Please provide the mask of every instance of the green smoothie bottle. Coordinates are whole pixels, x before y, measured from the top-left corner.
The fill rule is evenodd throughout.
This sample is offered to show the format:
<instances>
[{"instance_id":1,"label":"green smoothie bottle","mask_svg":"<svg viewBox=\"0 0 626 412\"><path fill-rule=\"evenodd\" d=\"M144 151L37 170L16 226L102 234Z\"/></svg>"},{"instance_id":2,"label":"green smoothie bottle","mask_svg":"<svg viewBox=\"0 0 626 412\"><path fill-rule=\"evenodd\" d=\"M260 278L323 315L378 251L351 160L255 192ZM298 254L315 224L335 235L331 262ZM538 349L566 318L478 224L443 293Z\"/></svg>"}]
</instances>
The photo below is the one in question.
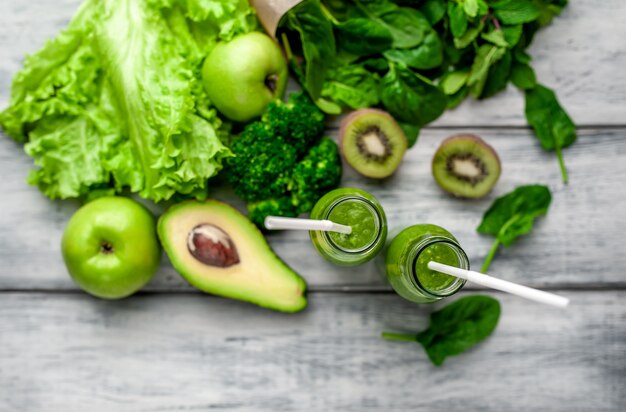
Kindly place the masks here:
<instances>
[{"instance_id":1,"label":"green smoothie bottle","mask_svg":"<svg viewBox=\"0 0 626 412\"><path fill-rule=\"evenodd\" d=\"M430 224L417 224L404 229L392 240L387 249L385 257L385 265L386 277L396 293L410 301L418 303L432 303L454 294L464 286L465 280L446 275L429 269L427 265L431 260L460 268L469 270L469 259L457 241L451 233L441 227Z\"/></svg>"},{"instance_id":2,"label":"green smoothie bottle","mask_svg":"<svg viewBox=\"0 0 626 412\"><path fill-rule=\"evenodd\" d=\"M310 219L330 220L334 222L352 227L352 233L348 235L336 232L310 231L310 236L313 244L319 253L326 259L338 265L345 266L354 266L367 262L373 258L383 249L387 235L387 224L385 215L381 205L372 195L365 191L354 188L342 188L333 190L322 197L315 205L310 215Z\"/></svg>"}]
</instances>

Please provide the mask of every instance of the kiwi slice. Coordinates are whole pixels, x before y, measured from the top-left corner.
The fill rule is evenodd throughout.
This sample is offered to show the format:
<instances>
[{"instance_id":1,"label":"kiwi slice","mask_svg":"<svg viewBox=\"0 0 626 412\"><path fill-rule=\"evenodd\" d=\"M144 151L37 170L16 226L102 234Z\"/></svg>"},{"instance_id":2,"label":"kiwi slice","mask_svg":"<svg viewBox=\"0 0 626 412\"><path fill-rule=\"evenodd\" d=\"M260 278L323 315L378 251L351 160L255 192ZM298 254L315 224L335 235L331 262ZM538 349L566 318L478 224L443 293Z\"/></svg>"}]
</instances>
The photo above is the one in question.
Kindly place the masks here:
<instances>
[{"instance_id":1,"label":"kiwi slice","mask_svg":"<svg viewBox=\"0 0 626 412\"><path fill-rule=\"evenodd\" d=\"M467 134L450 136L443 141L434 156L432 163L432 172L435 180L442 189L458 197L471 198L479 198L488 194L498 181L501 171L501 165L500 160L495 150L478 136Z\"/></svg>"},{"instance_id":2,"label":"kiwi slice","mask_svg":"<svg viewBox=\"0 0 626 412\"><path fill-rule=\"evenodd\" d=\"M393 174L400 164L407 149L408 141L403 131L396 121L385 111L373 109L362 109L353 112L342 120L340 131L340 145L342 156L351 167L363 176L378 179L383 179Z\"/></svg>"}]
</instances>

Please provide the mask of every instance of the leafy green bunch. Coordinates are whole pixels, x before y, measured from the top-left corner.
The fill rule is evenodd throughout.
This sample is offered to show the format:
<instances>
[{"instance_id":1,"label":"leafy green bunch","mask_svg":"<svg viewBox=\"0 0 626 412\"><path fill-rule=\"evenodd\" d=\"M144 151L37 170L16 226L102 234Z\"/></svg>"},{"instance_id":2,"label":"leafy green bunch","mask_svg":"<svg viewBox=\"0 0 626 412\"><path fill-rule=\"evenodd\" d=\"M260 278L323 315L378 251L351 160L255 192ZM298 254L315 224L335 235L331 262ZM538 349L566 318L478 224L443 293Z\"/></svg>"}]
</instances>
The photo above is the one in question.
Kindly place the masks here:
<instances>
[{"instance_id":1,"label":"leafy green bunch","mask_svg":"<svg viewBox=\"0 0 626 412\"><path fill-rule=\"evenodd\" d=\"M468 96L481 99L495 95L511 82L526 94L526 118L535 131L544 149L556 151L565 183L567 175L560 150L576 140L575 126L550 89L539 84L530 65L531 57L525 52L538 29L550 23L566 4L566 0L347 0L305 0L289 12L281 23L283 40L292 70L304 88L320 108L329 114L338 114L344 110L375 106L382 106L396 118L405 130L411 144L415 144L420 128L438 118L446 109L455 107Z\"/></svg>"},{"instance_id":2,"label":"leafy green bunch","mask_svg":"<svg viewBox=\"0 0 626 412\"><path fill-rule=\"evenodd\" d=\"M325 128L325 116L303 92L291 94L288 102L276 101L270 104L261 120L249 124L235 140L231 147L234 157L228 159L228 179L237 195L248 202L249 218L262 229L265 217L270 215L294 217L302 213L309 212L319 198L339 184L342 170L338 148L335 142L328 138L321 138Z\"/></svg>"}]
</instances>

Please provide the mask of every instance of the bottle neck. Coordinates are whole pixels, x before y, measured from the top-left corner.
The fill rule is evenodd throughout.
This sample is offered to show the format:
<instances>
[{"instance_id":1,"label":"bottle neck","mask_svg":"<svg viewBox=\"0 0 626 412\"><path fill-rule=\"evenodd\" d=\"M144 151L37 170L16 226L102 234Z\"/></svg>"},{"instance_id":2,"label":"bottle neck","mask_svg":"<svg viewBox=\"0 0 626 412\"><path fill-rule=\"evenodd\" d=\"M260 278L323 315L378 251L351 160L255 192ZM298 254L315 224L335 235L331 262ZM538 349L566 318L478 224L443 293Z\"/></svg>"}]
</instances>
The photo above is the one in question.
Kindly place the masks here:
<instances>
[{"instance_id":1,"label":"bottle neck","mask_svg":"<svg viewBox=\"0 0 626 412\"><path fill-rule=\"evenodd\" d=\"M334 241L330 233L328 232L323 232L322 235L323 240L331 247L343 253L352 254L358 254L365 253L372 249L379 241L382 233L383 218L374 204L370 201L362 197L354 196L348 196L337 199L333 202L324 210L323 219L330 219L330 215L336 207L347 202L357 202L366 208L373 218L374 228L374 234L371 239L365 244L358 247L352 248L341 245Z\"/></svg>"},{"instance_id":2,"label":"bottle neck","mask_svg":"<svg viewBox=\"0 0 626 412\"><path fill-rule=\"evenodd\" d=\"M443 288L439 289L430 288L420 280L419 266L418 262L422 253L429 247L436 245L451 253L456 258L454 262L447 262L443 261L439 263L449 264L464 269L469 270L469 260L465 252L455 240L451 238L443 236L430 236L414 244L408 253L405 263L404 273L407 277L406 281L412 285L419 293L430 299L438 300L452 295L462 288L467 281L457 278L449 285Z\"/></svg>"}]
</instances>

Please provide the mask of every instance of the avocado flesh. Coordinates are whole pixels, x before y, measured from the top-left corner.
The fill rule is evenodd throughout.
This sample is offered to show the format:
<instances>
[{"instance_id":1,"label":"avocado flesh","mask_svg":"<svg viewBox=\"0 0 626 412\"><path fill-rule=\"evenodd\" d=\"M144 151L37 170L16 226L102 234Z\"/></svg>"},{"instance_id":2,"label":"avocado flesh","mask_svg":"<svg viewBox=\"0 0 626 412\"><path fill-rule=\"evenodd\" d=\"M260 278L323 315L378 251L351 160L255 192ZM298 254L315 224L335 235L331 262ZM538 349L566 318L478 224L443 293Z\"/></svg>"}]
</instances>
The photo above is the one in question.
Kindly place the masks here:
<instances>
[{"instance_id":1,"label":"avocado flesh","mask_svg":"<svg viewBox=\"0 0 626 412\"><path fill-rule=\"evenodd\" d=\"M250 302L267 308L285 312L296 312L305 308L308 302L304 296L306 288L306 282L275 254L257 227L238 211L227 204L214 200L209 200L204 202L190 201L177 204L166 211L158 221L158 234L164 249L175 269L193 286L205 292L226 297ZM237 250L239 262L224 268L205 264L192 255L188 247L189 234L197 225L212 225L220 229L229 236Z\"/></svg>"}]
</instances>

